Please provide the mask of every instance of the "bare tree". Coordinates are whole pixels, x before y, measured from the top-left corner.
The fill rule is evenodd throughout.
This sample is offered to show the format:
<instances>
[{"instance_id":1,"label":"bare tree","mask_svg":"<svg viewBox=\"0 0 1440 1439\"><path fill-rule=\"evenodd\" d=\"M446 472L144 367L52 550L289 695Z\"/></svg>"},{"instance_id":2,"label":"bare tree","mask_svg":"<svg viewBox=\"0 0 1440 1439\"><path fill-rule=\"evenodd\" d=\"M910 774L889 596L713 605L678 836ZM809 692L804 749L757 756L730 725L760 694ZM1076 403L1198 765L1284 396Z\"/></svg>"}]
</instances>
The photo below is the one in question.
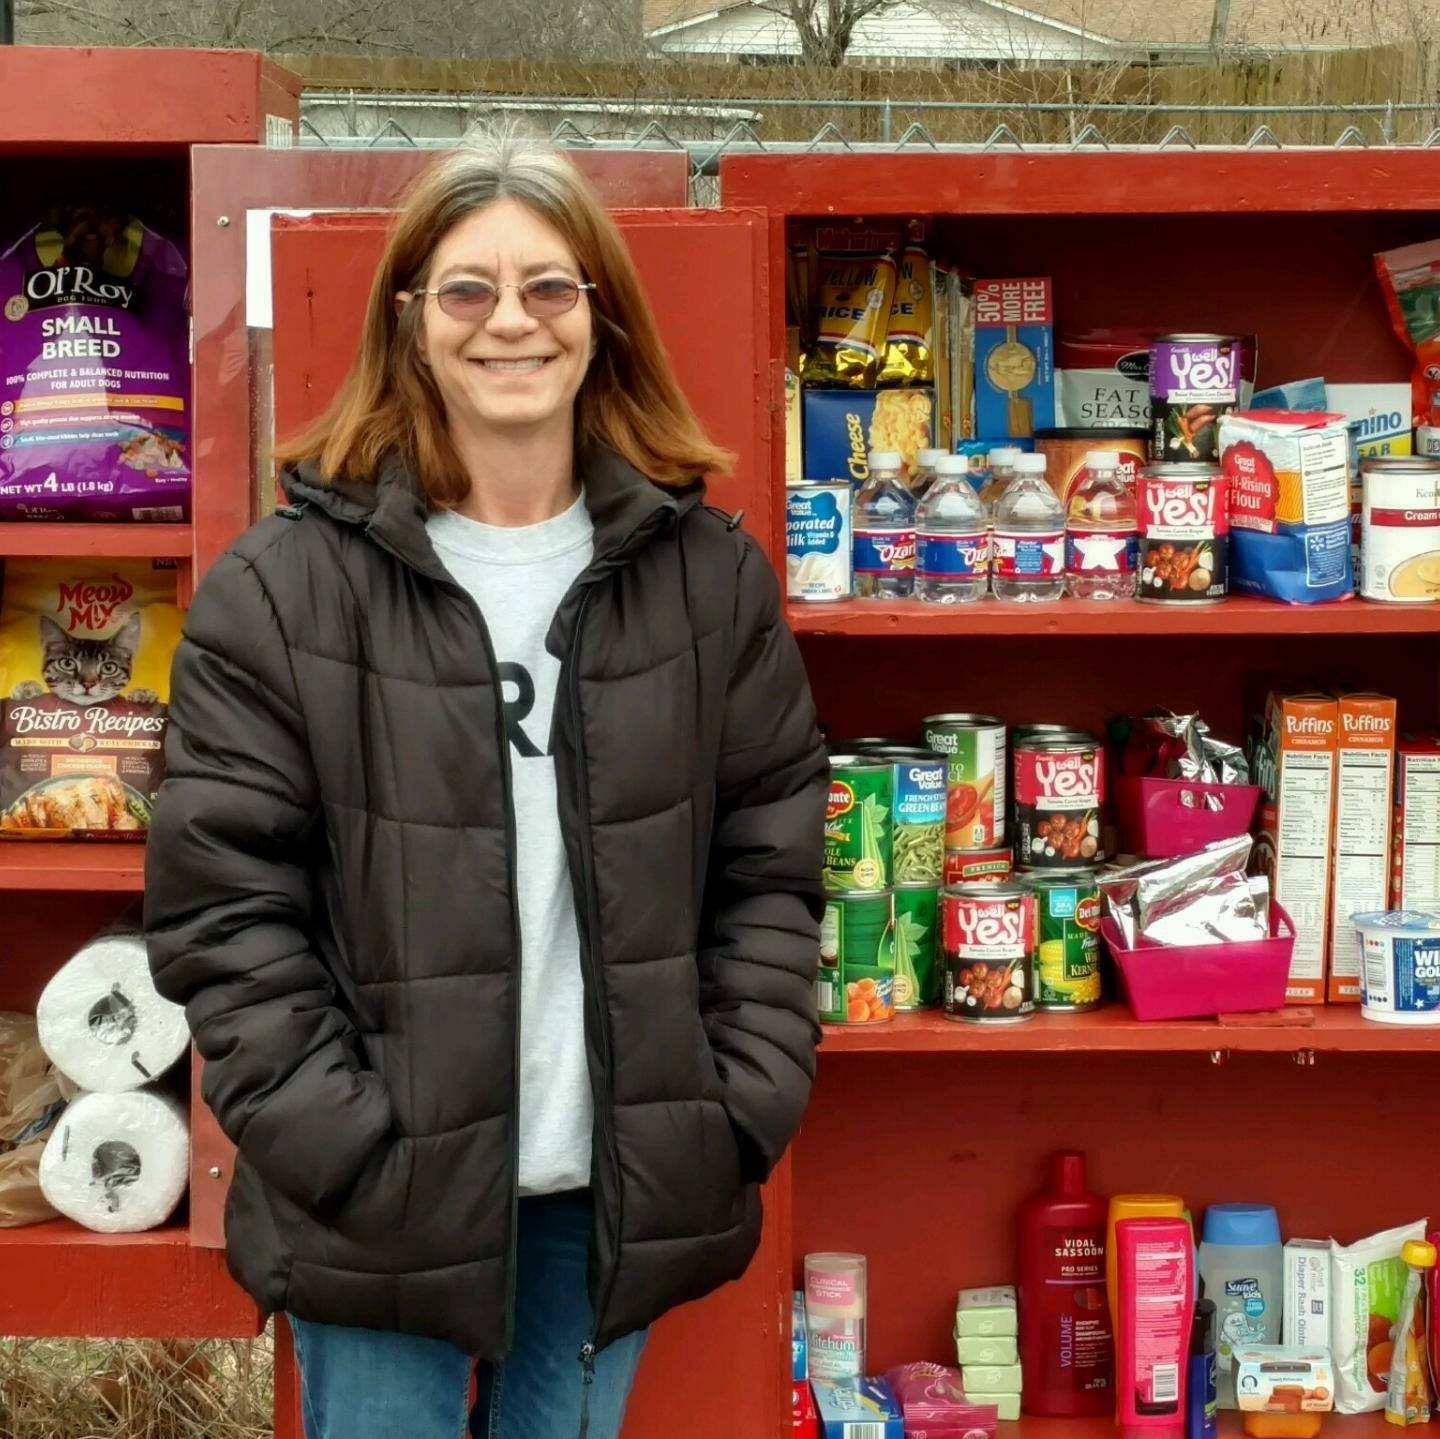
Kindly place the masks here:
<instances>
[{"instance_id":1,"label":"bare tree","mask_svg":"<svg viewBox=\"0 0 1440 1439\"><path fill-rule=\"evenodd\" d=\"M803 64L821 68L834 68L843 64L857 25L867 17L880 11L894 0L774 0L761 7L790 21L796 27Z\"/></svg>"}]
</instances>

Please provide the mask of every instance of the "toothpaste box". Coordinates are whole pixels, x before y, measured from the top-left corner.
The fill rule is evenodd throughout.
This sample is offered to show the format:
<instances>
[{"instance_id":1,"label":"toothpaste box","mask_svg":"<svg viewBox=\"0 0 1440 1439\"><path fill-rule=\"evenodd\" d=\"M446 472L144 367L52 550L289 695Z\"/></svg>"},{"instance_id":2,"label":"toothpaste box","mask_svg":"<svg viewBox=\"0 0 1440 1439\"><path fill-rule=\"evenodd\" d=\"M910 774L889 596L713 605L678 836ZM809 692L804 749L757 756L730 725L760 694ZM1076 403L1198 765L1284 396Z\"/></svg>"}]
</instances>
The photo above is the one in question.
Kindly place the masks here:
<instances>
[{"instance_id":1,"label":"toothpaste box","mask_svg":"<svg viewBox=\"0 0 1440 1439\"><path fill-rule=\"evenodd\" d=\"M1052 284L1050 278L975 280L973 294L975 435L987 439L1028 437L1055 424L1053 308Z\"/></svg>"},{"instance_id":2,"label":"toothpaste box","mask_svg":"<svg viewBox=\"0 0 1440 1439\"><path fill-rule=\"evenodd\" d=\"M1401 737L1396 762L1396 805L1392 841L1391 908L1430 911L1440 908L1440 734Z\"/></svg>"},{"instance_id":3,"label":"toothpaste box","mask_svg":"<svg viewBox=\"0 0 1440 1439\"><path fill-rule=\"evenodd\" d=\"M1296 930L1287 995L1290 1004L1324 1003L1333 837L1338 718L1338 702L1328 695L1288 693L1277 689L1268 697L1261 741L1254 753L1254 773L1264 792L1254 859L1255 868L1269 876L1272 894L1289 914Z\"/></svg>"},{"instance_id":4,"label":"toothpaste box","mask_svg":"<svg viewBox=\"0 0 1440 1439\"><path fill-rule=\"evenodd\" d=\"M813 1380L812 1386L823 1439L905 1439L903 1417L893 1390L886 1380L875 1378L842 1380Z\"/></svg>"},{"instance_id":5,"label":"toothpaste box","mask_svg":"<svg viewBox=\"0 0 1440 1439\"><path fill-rule=\"evenodd\" d=\"M1361 952L1357 934L1348 917L1355 912L1385 910L1388 898L1397 728L1397 705L1395 699L1375 694L1351 693L1338 696L1337 762L1334 851L1327 998L1331 1003L1360 1001Z\"/></svg>"},{"instance_id":6,"label":"toothpaste box","mask_svg":"<svg viewBox=\"0 0 1440 1439\"><path fill-rule=\"evenodd\" d=\"M820 1439L819 1419L810 1382L802 1379L794 1382L792 1386L792 1424L791 1439Z\"/></svg>"},{"instance_id":7,"label":"toothpaste box","mask_svg":"<svg viewBox=\"0 0 1440 1439\"><path fill-rule=\"evenodd\" d=\"M810 481L847 481L858 487L869 479L869 451L898 451L905 467L901 477L907 480L920 450L933 447L934 391L930 387L871 390L803 390L802 415L804 478Z\"/></svg>"},{"instance_id":8,"label":"toothpaste box","mask_svg":"<svg viewBox=\"0 0 1440 1439\"><path fill-rule=\"evenodd\" d=\"M1283 1254L1282 1338L1285 1345L1329 1347L1331 1343L1332 1267L1331 1246L1328 1241L1297 1239L1285 1243Z\"/></svg>"}]
</instances>

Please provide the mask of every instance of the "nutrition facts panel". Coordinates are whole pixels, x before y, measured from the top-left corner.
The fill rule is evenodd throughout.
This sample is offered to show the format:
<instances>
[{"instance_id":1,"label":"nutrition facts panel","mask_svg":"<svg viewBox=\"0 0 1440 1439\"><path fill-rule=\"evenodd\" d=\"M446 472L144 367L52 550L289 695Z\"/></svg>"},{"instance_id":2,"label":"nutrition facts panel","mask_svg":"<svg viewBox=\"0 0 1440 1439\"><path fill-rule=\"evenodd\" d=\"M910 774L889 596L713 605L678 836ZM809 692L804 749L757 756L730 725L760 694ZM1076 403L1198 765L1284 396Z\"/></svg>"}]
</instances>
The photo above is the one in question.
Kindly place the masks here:
<instances>
[{"instance_id":1,"label":"nutrition facts panel","mask_svg":"<svg viewBox=\"0 0 1440 1439\"><path fill-rule=\"evenodd\" d=\"M1295 924L1296 938L1291 969L1293 979L1323 979L1329 858L1328 827L1334 780L1335 755L1330 752L1292 752L1283 757L1280 780L1275 897L1285 906Z\"/></svg>"},{"instance_id":2,"label":"nutrition facts panel","mask_svg":"<svg viewBox=\"0 0 1440 1439\"><path fill-rule=\"evenodd\" d=\"M1407 756L1402 825L1402 851L1401 874L1403 906L1410 909L1433 907L1440 903L1440 756Z\"/></svg>"}]
</instances>

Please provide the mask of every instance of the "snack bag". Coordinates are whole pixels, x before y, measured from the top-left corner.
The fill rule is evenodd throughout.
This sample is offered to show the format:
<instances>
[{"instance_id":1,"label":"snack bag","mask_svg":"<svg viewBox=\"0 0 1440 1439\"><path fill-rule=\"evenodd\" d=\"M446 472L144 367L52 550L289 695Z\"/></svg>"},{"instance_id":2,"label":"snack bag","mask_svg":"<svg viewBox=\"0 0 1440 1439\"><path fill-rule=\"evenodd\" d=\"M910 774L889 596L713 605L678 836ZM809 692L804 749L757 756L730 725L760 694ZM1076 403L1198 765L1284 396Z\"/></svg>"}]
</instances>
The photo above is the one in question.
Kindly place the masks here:
<instances>
[{"instance_id":1,"label":"snack bag","mask_svg":"<svg viewBox=\"0 0 1440 1439\"><path fill-rule=\"evenodd\" d=\"M1375 264L1395 334L1416 356L1412 377L1412 424L1440 425L1440 239L1376 254Z\"/></svg>"},{"instance_id":2,"label":"snack bag","mask_svg":"<svg viewBox=\"0 0 1440 1439\"><path fill-rule=\"evenodd\" d=\"M190 385L185 261L177 248L135 219L88 207L67 205L24 232L0 258L0 520L179 521L186 519L190 491L188 413Z\"/></svg>"},{"instance_id":3,"label":"snack bag","mask_svg":"<svg viewBox=\"0 0 1440 1439\"><path fill-rule=\"evenodd\" d=\"M0 614L0 838L143 838L163 775L163 744L168 708L170 663L180 635L182 615L174 600L174 573L148 562L48 561L11 561L6 566Z\"/></svg>"},{"instance_id":4,"label":"snack bag","mask_svg":"<svg viewBox=\"0 0 1440 1439\"><path fill-rule=\"evenodd\" d=\"M908 245L902 254L889 316L884 357L878 379L879 385L930 384L935 378L934 353L934 276L930 260L924 249L916 245Z\"/></svg>"},{"instance_id":5,"label":"snack bag","mask_svg":"<svg viewBox=\"0 0 1440 1439\"><path fill-rule=\"evenodd\" d=\"M819 300L815 344L802 376L807 384L873 389L878 376L896 282L897 266L893 254L846 253L820 255Z\"/></svg>"}]
</instances>

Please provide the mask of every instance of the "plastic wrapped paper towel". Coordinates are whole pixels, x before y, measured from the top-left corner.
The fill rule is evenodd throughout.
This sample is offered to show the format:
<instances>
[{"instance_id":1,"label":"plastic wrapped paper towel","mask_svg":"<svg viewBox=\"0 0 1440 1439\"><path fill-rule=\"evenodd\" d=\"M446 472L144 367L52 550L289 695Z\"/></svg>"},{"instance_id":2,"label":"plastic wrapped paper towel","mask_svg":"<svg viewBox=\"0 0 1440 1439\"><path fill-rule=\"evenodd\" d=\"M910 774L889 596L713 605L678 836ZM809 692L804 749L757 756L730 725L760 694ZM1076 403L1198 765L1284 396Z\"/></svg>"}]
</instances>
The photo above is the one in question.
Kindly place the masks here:
<instances>
[{"instance_id":1,"label":"plastic wrapped paper towel","mask_svg":"<svg viewBox=\"0 0 1440 1439\"><path fill-rule=\"evenodd\" d=\"M158 1226L170 1218L186 1189L189 1163L189 1131L183 1109L169 1097L153 1091L134 1091L120 1094L83 1094L69 1105L55 1127L41 1157L39 1175L43 1195L56 1210L88 1229L108 1233L138 1232Z\"/></svg>"},{"instance_id":2,"label":"plastic wrapped paper towel","mask_svg":"<svg viewBox=\"0 0 1440 1439\"><path fill-rule=\"evenodd\" d=\"M83 1090L117 1093L138 1088L161 1076L188 1050L189 1036L183 1008L161 997L153 986L142 936L127 932L109 932L90 940L54 975L40 996L36 1014L41 1045L54 1065Z\"/></svg>"}]
</instances>

